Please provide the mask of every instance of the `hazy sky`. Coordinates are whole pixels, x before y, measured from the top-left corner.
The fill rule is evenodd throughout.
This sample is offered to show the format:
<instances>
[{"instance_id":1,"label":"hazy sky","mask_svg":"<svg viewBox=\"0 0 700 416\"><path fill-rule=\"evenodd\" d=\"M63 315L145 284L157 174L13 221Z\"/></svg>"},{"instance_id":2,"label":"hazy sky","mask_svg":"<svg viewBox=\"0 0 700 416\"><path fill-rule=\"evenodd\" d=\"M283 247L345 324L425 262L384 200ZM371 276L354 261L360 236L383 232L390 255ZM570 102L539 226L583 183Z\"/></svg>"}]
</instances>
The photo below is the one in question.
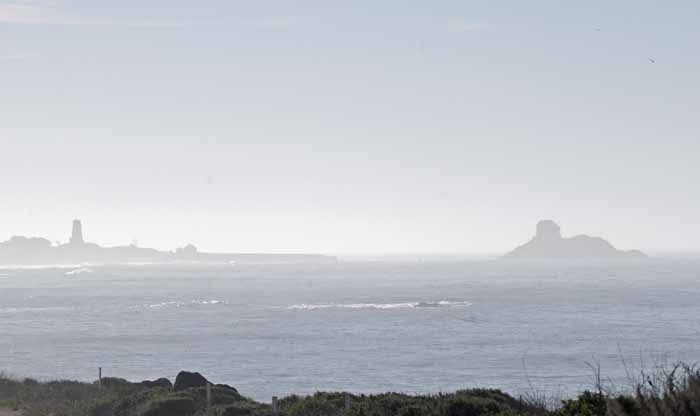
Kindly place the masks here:
<instances>
[{"instance_id":1,"label":"hazy sky","mask_svg":"<svg viewBox=\"0 0 700 416\"><path fill-rule=\"evenodd\" d=\"M190 241L205 250L365 252L501 252L528 239L540 218L557 219L566 235L585 233L604 236L619 247L649 250L697 250L700 245L700 23L700 5L697 0L533 1L280 1L89 0L0 1L0 240L19 233L67 241L73 217L83 218L87 240L105 244L131 243L170 249Z\"/></svg>"}]
</instances>

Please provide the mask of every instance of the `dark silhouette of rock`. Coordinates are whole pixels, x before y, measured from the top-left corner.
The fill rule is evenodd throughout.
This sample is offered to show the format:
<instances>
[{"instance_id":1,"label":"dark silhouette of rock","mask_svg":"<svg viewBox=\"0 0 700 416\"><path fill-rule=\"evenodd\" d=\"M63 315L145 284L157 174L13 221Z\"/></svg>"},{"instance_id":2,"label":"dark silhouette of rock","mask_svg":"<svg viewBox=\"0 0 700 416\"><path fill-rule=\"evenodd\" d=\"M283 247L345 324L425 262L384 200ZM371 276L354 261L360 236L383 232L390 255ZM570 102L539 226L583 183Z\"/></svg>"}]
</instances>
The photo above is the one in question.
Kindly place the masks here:
<instances>
[{"instance_id":1,"label":"dark silhouette of rock","mask_svg":"<svg viewBox=\"0 0 700 416\"><path fill-rule=\"evenodd\" d=\"M645 254L637 250L624 251L616 249L612 244L599 237L580 235L569 238L562 237L561 230L558 224L550 220L543 220L536 225L536 235L527 243L518 247L506 255L507 258L532 259L566 259L570 260L583 259L613 260L628 259L639 259L648 258Z\"/></svg>"},{"instance_id":2,"label":"dark silhouette of rock","mask_svg":"<svg viewBox=\"0 0 700 416\"><path fill-rule=\"evenodd\" d=\"M238 395L239 393L237 389L231 386L224 384L216 384L214 387L228 393L229 394Z\"/></svg>"},{"instance_id":3,"label":"dark silhouette of rock","mask_svg":"<svg viewBox=\"0 0 700 416\"><path fill-rule=\"evenodd\" d=\"M145 380L140 383L141 384L145 387L148 388L158 388L158 387L166 389L172 389L173 385L171 381L165 378L160 378L156 380Z\"/></svg>"},{"instance_id":4,"label":"dark silhouette of rock","mask_svg":"<svg viewBox=\"0 0 700 416\"><path fill-rule=\"evenodd\" d=\"M207 379L199 373L193 372L181 371L177 376L174 386L174 390L178 391L190 388L204 387L209 383Z\"/></svg>"},{"instance_id":5,"label":"dark silhouette of rock","mask_svg":"<svg viewBox=\"0 0 700 416\"><path fill-rule=\"evenodd\" d=\"M212 403L216 405L230 405L238 402L244 400L244 397L240 395L236 389L230 386L218 384L211 387ZM186 390L189 392L205 400L206 397L206 389L201 387L199 388Z\"/></svg>"}]
</instances>

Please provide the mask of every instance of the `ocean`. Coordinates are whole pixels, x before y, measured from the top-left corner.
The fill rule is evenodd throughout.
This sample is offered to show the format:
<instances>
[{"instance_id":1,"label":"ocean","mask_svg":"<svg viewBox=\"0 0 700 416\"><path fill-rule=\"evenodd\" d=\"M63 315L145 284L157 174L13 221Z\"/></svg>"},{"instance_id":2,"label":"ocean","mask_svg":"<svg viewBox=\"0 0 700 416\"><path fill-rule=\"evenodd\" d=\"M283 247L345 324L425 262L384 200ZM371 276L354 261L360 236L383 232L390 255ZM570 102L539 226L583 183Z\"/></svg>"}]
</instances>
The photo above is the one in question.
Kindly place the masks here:
<instances>
[{"instance_id":1,"label":"ocean","mask_svg":"<svg viewBox=\"0 0 700 416\"><path fill-rule=\"evenodd\" d=\"M607 387L623 391L641 371L679 360L693 364L700 361L700 262L680 260L611 265L520 264L501 260L428 258L423 260L347 261L326 265L177 265L85 266L65 268L0 269L0 371L20 378L96 380L99 366L105 376L122 377L135 381L166 376L172 380L179 370L199 371L213 382L233 385L244 395L266 402L274 396L330 391L427 393L477 387L495 387L514 394L543 394L564 397L593 386L597 367Z\"/></svg>"}]
</instances>

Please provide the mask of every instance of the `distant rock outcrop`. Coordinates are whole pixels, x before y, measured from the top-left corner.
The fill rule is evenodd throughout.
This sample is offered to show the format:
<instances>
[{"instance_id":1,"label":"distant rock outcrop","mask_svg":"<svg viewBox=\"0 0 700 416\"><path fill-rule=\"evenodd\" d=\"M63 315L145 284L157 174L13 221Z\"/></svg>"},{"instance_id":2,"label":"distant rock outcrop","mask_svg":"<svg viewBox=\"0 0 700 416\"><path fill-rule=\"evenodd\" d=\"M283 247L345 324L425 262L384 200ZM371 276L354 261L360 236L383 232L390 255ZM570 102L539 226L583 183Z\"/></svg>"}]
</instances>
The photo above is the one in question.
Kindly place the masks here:
<instances>
[{"instance_id":1,"label":"distant rock outcrop","mask_svg":"<svg viewBox=\"0 0 700 416\"><path fill-rule=\"evenodd\" d=\"M580 235L569 238L562 237L561 230L558 224L550 220L543 220L538 223L536 229L536 235L527 243L516 248L504 257L508 258L529 259L560 259L575 260L580 259L597 260L643 259L648 257L638 250L622 251L617 249L607 241L599 237Z\"/></svg>"},{"instance_id":2,"label":"distant rock outcrop","mask_svg":"<svg viewBox=\"0 0 700 416\"><path fill-rule=\"evenodd\" d=\"M195 263L229 265L239 263L263 264L316 263L334 263L338 260L334 257L317 254L278 254L256 253L201 253L191 244L174 251L162 251L150 248L138 247L134 244L128 246L104 247L85 241L81 220L73 220L71 237L67 244L56 243L54 246L48 239L16 236L7 241L0 242L0 265L8 265L17 266L22 265L97 264L108 264L141 263L148 264Z\"/></svg>"}]
</instances>

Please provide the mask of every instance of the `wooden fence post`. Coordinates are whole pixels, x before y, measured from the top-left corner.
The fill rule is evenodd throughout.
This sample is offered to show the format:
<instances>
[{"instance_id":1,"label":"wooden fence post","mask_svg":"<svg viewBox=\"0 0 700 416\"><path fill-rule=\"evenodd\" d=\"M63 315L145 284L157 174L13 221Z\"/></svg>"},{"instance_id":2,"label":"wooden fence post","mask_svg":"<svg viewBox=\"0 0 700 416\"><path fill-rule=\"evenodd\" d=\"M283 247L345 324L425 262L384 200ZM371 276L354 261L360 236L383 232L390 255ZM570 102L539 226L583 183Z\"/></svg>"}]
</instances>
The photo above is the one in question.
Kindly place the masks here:
<instances>
[{"instance_id":1,"label":"wooden fence post","mask_svg":"<svg viewBox=\"0 0 700 416\"><path fill-rule=\"evenodd\" d=\"M207 383L206 386L206 395L207 407L207 411L210 411L211 407L212 400L211 387L211 383Z\"/></svg>"}]
</instances>

